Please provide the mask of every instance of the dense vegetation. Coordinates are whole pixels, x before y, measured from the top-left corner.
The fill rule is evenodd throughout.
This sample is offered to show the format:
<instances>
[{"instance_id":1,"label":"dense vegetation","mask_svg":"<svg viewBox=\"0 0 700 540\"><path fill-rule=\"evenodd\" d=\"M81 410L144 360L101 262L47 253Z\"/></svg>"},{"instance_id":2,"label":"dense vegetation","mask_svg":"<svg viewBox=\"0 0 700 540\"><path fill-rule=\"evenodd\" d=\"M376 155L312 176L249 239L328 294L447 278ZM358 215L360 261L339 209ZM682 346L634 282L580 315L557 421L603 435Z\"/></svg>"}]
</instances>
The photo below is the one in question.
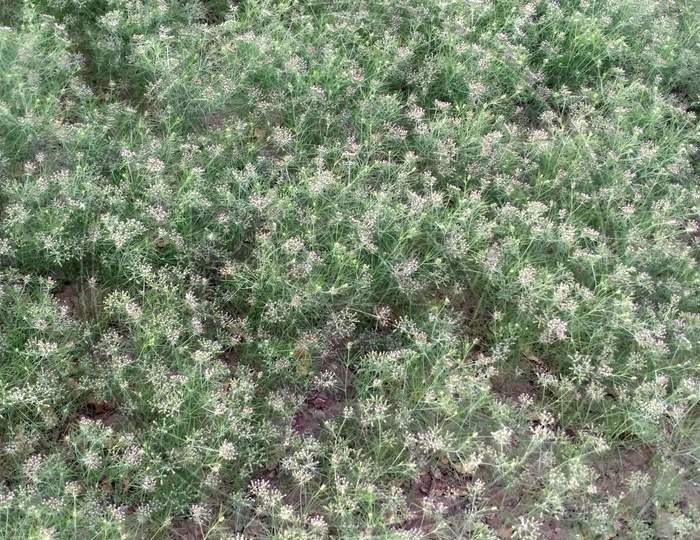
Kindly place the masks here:
<instances>
[{"instance_id":1,"label":"dense vegetation","mask_svg":"<svg viewBox=\"0 0 700 540\"><path fill-rule=\"evenodd\" d=\"M700 122L700 4L694 0L245 0L5 0L0 8L0 247L0 538L410 539L495 538L700 538L700 345Z\"/></svg>"}]
</instances>

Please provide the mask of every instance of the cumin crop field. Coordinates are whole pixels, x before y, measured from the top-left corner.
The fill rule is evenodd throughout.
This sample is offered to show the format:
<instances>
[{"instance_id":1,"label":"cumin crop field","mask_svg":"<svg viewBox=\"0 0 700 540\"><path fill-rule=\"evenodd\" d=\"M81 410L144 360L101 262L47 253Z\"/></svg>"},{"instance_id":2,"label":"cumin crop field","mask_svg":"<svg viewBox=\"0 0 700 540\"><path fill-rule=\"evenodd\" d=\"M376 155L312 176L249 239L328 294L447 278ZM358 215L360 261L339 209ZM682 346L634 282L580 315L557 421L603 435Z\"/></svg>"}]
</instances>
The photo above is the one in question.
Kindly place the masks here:
<instances>
[{"instance_id":1,"label":"cumin crop field","mask_svg":"<svg viewBox=\"0 0 700 540\"><path fill-rule=\"evenodd\" d=\"M6 0L0 7L0 538L377 539L700 539L700 182L700 4L693 0L244 0Z\"/></svg>"}]
</instances>

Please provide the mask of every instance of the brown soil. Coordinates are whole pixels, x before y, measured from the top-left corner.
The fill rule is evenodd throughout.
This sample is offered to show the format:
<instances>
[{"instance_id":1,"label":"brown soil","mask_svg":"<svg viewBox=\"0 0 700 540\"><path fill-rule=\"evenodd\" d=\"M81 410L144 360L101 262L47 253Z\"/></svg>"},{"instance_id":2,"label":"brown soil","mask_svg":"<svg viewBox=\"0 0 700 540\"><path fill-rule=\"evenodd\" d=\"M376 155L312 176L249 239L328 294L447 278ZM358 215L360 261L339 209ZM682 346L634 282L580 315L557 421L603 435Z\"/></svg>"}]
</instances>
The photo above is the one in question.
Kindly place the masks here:
<instances>
[{"instance_id":1,"label":"brown soil","mask_svg":"<svg viewBox=\"0 0 700 540\"><path fill-rule=\"evenodd\" d=\"M467 487L472 478L470 475L461 474L452 468L446 466L431 470L425 469L418 477L412 486L407 496L407 500L412 517L399 525L400 530L418 530L429 536L436 526L435 520L428 515L427 508L428 501L443 505L445 510L442 515L446 518L457 515L464 509L466 502Z\"/></svg>"},{"instance_id":2,"label":"brown soil","mask_svg":"<svg viewBox=\"0 0 700 540\"><path fill-rule=\"evenodd\" d=\"M205 540L205 535L201 527L191 519L180 519L173 522L168 537L171 540Z\"/></svg>"},{"instance_id":3,"label":"brown soil","mask_svg":"<svg viewBox=\"0 0 700 540\"><path fill-rule=\"evenodd\" d=\"M524 375L518 378L506 375L499 374L491 380L491 389L499 396L505 398L513 402L518 402L520 396L524 394L528 395L534 399L537 397L537 388L534 381Z\"/></svg>"},{"instance_id":4,"label":"brown soil","mask_svg":"<svg viewBox=\"0 0 700 540\"><path fill-rule=\"evenodd\" d=\"M292 421L292 427L298 434L311 434L318 435L322 430L322 426L325 421L331 419L340 415L345 407L345 401L341 400L340 396L331 394L326 392L318 392L313 394L309 397L295 414Z\"/></svg>"},{"instance_id":5,"label":"brown soil","mask_svg":"<svg viewBox=\"0 0 700 540\"><path fill-rule=\"evenodd\" d=\"M98 291L87 286L76 282L69 282L58 291L54 295L58 302L67 309L67 313L71 318L83 321L93 321L98 317L101 307L101 295Z\"/></svg>"}]
</instances>

